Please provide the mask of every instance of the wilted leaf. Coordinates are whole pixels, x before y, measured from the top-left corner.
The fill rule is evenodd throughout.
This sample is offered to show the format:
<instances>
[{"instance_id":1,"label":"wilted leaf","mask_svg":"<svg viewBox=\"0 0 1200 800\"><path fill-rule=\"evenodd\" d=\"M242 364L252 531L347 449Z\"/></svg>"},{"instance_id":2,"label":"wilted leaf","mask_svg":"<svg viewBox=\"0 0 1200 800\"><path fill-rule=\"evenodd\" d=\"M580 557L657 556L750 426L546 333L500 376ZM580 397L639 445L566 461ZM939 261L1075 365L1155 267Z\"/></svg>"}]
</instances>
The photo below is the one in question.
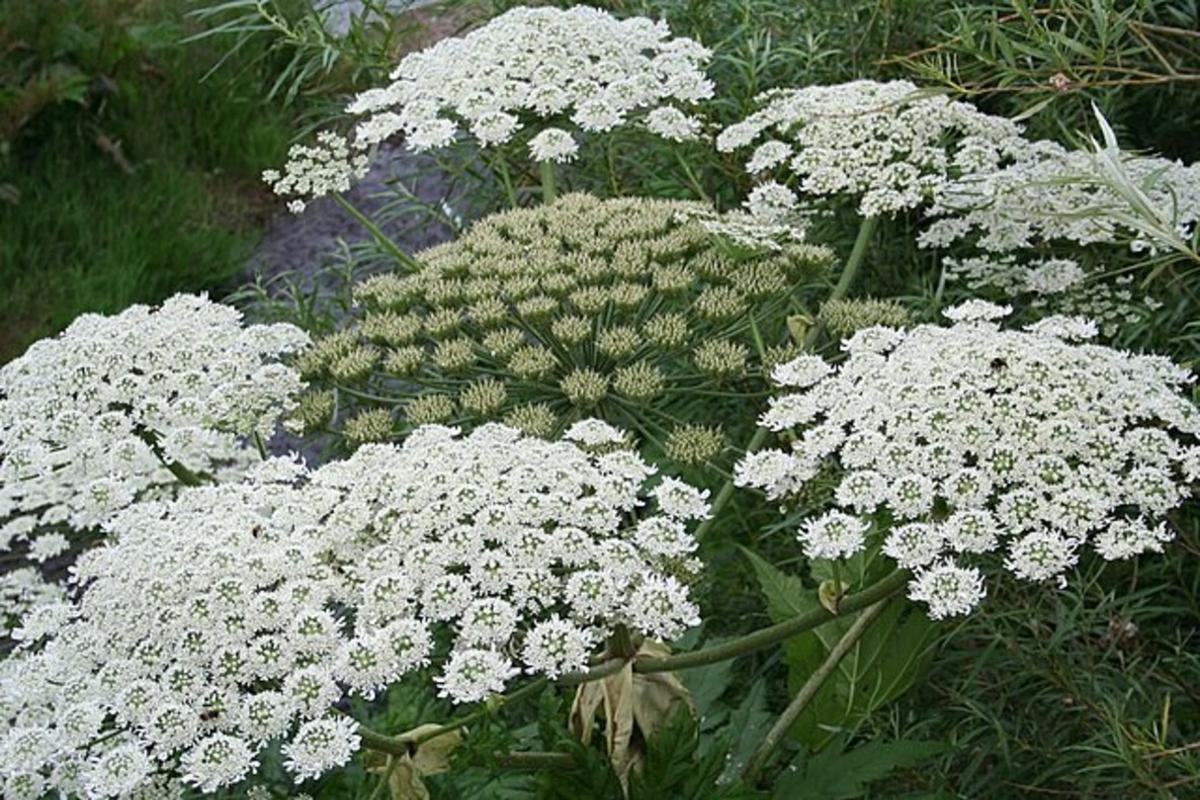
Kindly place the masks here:
<instances>
[{"instance_id":1,"label":"wilted leaf","mask_svg":"<svg viewBox=\"0 0 1200 800\"><path fill-rule=\"evenodd\" d=\"M373 764L368 763L368 771L380 775L386 775L392 800L429 800L430 796L423 779L428 776L449 771L450 756L462 741L462 730L455 730L436 737L416 746L410 753L391 757L381 763L376 759ZM397 738L410 741L441 726L434 724L426 724L406 732Z\"/></svg>"},{"instance_id":2,"label":"wilted leaf","mask_svg":"<svg viewBox=\"0 0 1200 800\"><path fill-rule=\"evenodd\" d=\"M633 671L634 662L639 658L660 658L670 654L670 650L660 643L647 640L641 644L635 657L624 664L619 671L602 679L583 684L577 689L570 715L570 729L583 744L589 743L602 713L605 724L606 751L623 788L627 793L630 772L640 763L644 743L673 717L682 703L694 715L694 710L687 688L671 673L640 674Z\"/></svg>"},{"instance_id":3,"label":"wilted leaf","mask_svg":"<svg viewBox=\"0 0 1200 800\"><path fill-rule=\"evenodd\" d=\"M788 330L793 340L797 344L803 344L813 324L812 318L806 315L794 315L788 317L786 321Z\"/></svg>"},{"instance_id":4,"label":"wilted leaf","mask_svg":"<svg viewBox=\"0 0 1200 800\"><path fill-rule=\"evenodd\" d=\"M822 582L819 587L817 593L819 602L826 610L835 615L838 614L841 600L849 589L848 585L843 582L830 579Z\"/></svg>"}]
</instances>

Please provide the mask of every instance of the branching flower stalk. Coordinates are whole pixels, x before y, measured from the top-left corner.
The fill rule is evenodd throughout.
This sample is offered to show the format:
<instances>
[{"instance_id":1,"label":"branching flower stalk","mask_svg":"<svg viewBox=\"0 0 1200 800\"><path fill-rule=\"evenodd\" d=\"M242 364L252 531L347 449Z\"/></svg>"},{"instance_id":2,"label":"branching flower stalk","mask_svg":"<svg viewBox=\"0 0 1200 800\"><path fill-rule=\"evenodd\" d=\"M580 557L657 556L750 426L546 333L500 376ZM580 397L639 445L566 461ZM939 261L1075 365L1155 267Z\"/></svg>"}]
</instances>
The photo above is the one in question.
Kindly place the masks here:
<instances>
[{"instance_id":1,"label":"branching flower stalk","mask_svg":"<svg viewBox=\"0 0 1200 800\"><path fill-rule=\"evenodd\" d=\"M823 607L816 608L798 616L722 643L690 652L658 658L634 658L633 672L647 674L697 668L729 660L773 646L831 621L877 605L882 606L902 590L911 576L906 570L898 569L863 590L842 598L835 613ZM543 677L505 695L493 697L485 706L437 728L412 736L388 736L360 724L359 732L364 746L380 752L402 754L423 743L461 729L517 701L535 694L552 683ZM629 659L622 657L606 659L585 672L566 673L553 681L555 685L568 687L603 679L619 671Z\"/></svg>"},{"instance_id":2,"label":"branching flower stalk","mask_svg":"<svg viewBox=\"0 0 1200 800\"><path fill-rule=\"evenodd\" d=\"M549 204L556 200L558 195L557 190L556 167L554 162L547 160L539 163L539 168L541 180L542 194L542 200L543 204Z\"/></svg>"},{"instance_id":3,"label":"branching flower stalk","mask_svg":"<svg viewBox=\"0 0 1200 800\"><path fill-rule=\"evenodd\" d=\"M363 213L339 192L335 192L331 194L335 202L346 211L368 231L376 242L383 248L407 271L415 271L420 268L419 262L399 247L376 223Z\"/></svg>"}]
</instances>

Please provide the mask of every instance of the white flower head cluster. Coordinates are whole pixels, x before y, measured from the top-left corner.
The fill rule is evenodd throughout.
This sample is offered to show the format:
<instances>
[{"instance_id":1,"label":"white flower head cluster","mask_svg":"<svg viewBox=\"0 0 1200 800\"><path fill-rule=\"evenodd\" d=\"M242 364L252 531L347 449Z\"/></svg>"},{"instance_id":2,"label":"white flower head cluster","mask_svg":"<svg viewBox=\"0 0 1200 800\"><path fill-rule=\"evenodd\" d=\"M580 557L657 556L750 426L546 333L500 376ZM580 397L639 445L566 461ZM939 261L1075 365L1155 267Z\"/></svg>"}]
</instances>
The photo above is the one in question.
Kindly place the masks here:
<instances>
[{"instance_id":1,"label":"white flower head cluster","mask_svg":"<svg viewBox=\"0 0 1200 800\"><path fill-rule=\"evenodd\" d=\"M972 105L922 93L909 81L880 82L861 80L843 84L770 91L760 96L760 109L724 129L715 142L721 153L753 148L744 166L753 175L775 175L780 181L764 180L749 202L752 211L766 211L770 219L801 202L797 194L808 196L844 195L857 198L859 212L865 217L901 212L929 202L954 175L999 163L1023 141L1020 127L1009 120L979 112Z\"/></svg>"},{"instance_id":2,"label":"white flower head cluster","mask_svg":"<svg viewBox=\"0 0 1200 800\"><path fill-rule=\"evenodd\" d=\"M922 247L944 247L967 240L987 253L1009 253L1047 245L1068 243L1078 245L1128 243L1134 250L1153 249L1152 243L1142 240L1136 227L1124 221L1132 217L1128 200L1097 178L1096 152L1086 149L1070 150L1053 141L1037 141L1011 152L1011 159L1002 163L982 163L946 184L926 212L932 220L917 238ZM1156 210L1155 216L1173 221L1183 238L1189 238L1200 215L1200 164L1187 165L1163 158L1110 151L1106 154L1119 160L1128 179L1138 186L1144 200Z\"/></svg>"},{"instance_id":3,"label":"white flower head cluster","mask_svg":"<svg viewBox=\"0 0 1200 800\"><path fill-rule=\"evenodd\" d=\"M676 216L680 222L694 222L718 240L753 253L780 253L787 249L813 247L806 244L812 215L807 209L795 208L785 212L775 209L776 213L764 214L762 208L747 203L746 207L722 212L698 205L681 209Z\"/></svg>"},{"instance_id":4,"label":"white flower head cluster","mask_svg":"<svg viewBox=\"0 0 1200 800\"><path fill-rule=\"evenodd\" d=\"M1039 258L1013 254L985 254L961 258L944 258L948 279L961 281L974 291L999 290L1007 297L1028 297L1024 304L1029 310L1042 313L1050 311L1060 314L1086 317L1095 321L1106 336L1113 336L1124 326L1136 322L1161 306L1163 302L1150 295L1140 295L1134 291L1135 278L1131 273L1109 278L1087 270L1076 259L1059 257Z\"/></svg>"},{"instance_id":5,"label":"white flower head cluster","mask_svg":"<svg viewBox=\"0 0 1200 800\"><path fill-rule=\"evenodd\" d=\"M0 368L0 521L0 551L29 539L29 556L40 563L68 548L62 533L45 533L33 540L36 531L63 526L76 530L97 528L122 508L154 491L178 483L168 464L211 478L239 473L257 457L252 437L270 438L281 415L289 411L304 386L297 371L278 360L307 346L309 337L297 328L287 324L243 326L239 311L194 295L176 295L157 308L134 306L116 316L82 315L58 336L36 342L19 358Z\"/></svg>"},{"instance_id":6,"label":"white flower head cluster","mask_svg":"<svg viewBox=\"0 0 1200 800\"><path fill-rule=\"evenodd\" d=\"M30 566L24 566L13 569L9 568L0 575L0 630L9 631L32 609L44 604L51 604L65 600L65 590L62 585L46 580L37 568ZM45 539L49 535L42 535L37 541Z\"/></svg>"},{"instance_id":7,"label":"white flower head cluster","mask_svg":"<svg viewBox=\"0 0 1200 800\"><path fill-rule=\"evenodd\" d=\"M306 207L305 198L315 199L333 193L343 193L349 190L354 182L364 177L369 169L369 156L363 152L353 152L346 138L332 131L318 132L316 144L296 144L291 147L282 172L273 169L264 171L262 177L275 193L284 197L294 197L287 206L292 213L300 214Z\"/></svg>"},{"instance_id":8,"label":"white flower head cluster","mask_svg":"<svg viewBox=\"0 0 1200 800\"><path fill-rule=\"evenodd\" d=\"M70 604L45 605L17 631L23 649L0 669L0 780L32 775L48 788L89 797L125 796L164 765L179 763L179 778L205 792L240 782L257 770L259 751L280 739L287 769L301 781L346 763L360 745L353 722L332 716L331 707L348 692L370 698L411 671L437 662L440 693L457 702L479 701L501 690L519 671L555 676L581 668L618 623L655 637L672 638L699 620L684 582L698 568L688 524L709 514L705 495L681 482L667 479L646 490L653 469L628 449L591 454L570 441L547 442L494 423L465 436L441 426L420 427L401 445L370 445L312 472L282 459L241 482L188 489L171 501L137 503L112 520L113 541L81 555L75 573L81 592ZM599 423L579 426L576 437L599 442L621 441L622 434Z\"/></svg>"},{"instance_id":9,"label":"white flower head cluster","mask_svg":"<svg viewBox=\"0 0 1200 800\"><path fill-rule=\"evenodd\" d=\"M652 133L678 142L699 137L701 122L678 107L710 98L714 86L702 70L711 52L690 38L672 37L666 24L641 17L618 19L594 7L576 6L565 10L545 7L516 7L464 36L444 39L427 49L404 57L393 71L391 85L362 93L347 107L350 113L364 117L355 129L355 145L364 148L402 132L408 147L417 152L446 147L465 131L485 148L506 143L536 119L551 124L528 142L532 157L539 161L567 161L574 157L580 145L573 130L598 134L639 121Z\"/></svg>"},{"instance_id":10,"label":"white flower head cluster","mask_svg":"<svg viewBox=\"0 0 1200 800\"><path fill-rule=\"evenodd\" d=\"M1010 309L975 300L948 311L952 327L924 325L908 331L879 327L863 329L844 341L847 359L836 367L811 354L776 368L775 380L798 391L774 398L760 423L773 431L796 431L791 450L764 450L746 457L737 467L737 484L762 489L772 498L783 498L830 468L840 475L833 509L804 523L798 537L807 556L840 559L881 544L884 553L914 573L909 596L927 603L932 618L967 613L984 594L980 565L999 552L1007 569L1021 579L1062 581L1086 544L1108 560L1159 550L1171 536L1161 519L1188 496L1190 485L1200 479L1200 411L1179 392L1193 377L1165 358L1132 354L1076 341L1095 335L1095 326L1085 319L1048 318L1022 331L1002 330L997 322Z\"/></svg>"}]
</instances>

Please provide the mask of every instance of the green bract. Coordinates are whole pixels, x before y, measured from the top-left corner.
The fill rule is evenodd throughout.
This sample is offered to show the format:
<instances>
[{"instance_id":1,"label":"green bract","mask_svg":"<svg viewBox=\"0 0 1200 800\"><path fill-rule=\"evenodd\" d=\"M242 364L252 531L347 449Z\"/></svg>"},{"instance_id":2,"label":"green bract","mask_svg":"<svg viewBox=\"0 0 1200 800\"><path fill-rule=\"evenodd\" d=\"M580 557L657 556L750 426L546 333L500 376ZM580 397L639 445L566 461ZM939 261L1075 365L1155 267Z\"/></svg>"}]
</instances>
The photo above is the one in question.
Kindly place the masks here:
<instances>
[{"instance_id":1,"label":"green bract","mask_svg":"<svg viewBox=\"0 0 1200 800\"><path fill-rule=\"evenodd\" d=\"M745 405L765 392L765 369L793 354L786 321L799 291L834 259L826 248L797 244L770 254L735 253L691 219L701 207L694 203L636 198L605 200L575 193L546 206L502 212L479 221L458 240L418 253L419 272L379 274L354 287L361 315L315 347L301 365L306 374L338 395L334 404L326 394L302 404L298 422L308 429L331 421L353 445L426 423L474 424L500 419L535 435L550 435L583 416L598 416L638 432L673 451L684 445L697 463L710 460L721 452L723 431L711 422L735 418L745 427L754 420ZM392 427L385 425L381 410L391 415Z\"/></svg>"}]
</instances>

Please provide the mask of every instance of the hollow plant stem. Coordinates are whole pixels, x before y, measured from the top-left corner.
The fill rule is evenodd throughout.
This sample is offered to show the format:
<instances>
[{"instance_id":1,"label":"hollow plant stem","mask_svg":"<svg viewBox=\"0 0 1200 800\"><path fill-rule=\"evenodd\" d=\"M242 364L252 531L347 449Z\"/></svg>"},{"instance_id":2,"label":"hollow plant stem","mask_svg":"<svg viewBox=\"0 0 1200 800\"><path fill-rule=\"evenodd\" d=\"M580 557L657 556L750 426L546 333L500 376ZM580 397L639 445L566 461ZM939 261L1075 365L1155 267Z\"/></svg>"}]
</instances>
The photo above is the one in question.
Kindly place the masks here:
<instances>
[{"instance_id":1,"label":"hollow plant stem","mask_svg":"<svg viewBox=\"0 0 1200 800\"><path fill-rule=\"evenodd\" d=\"M340 193L332 193L334 200L367 230L381 247L382 247L405 268L411 271L417 270L420 265L413 257L406 253L370 219L360 211Z\"/></svg>"},{"instance_id":2,"label":"hollow plant stem","mask_svg":"<svg viewBox=\"0 0 1200 800\"><path fill-rule=\"evenodd\" d=\"M870 242L878 223L878 217L871 216L862 218L850 255L843 266L838 282L831 291L828 300L838 300L843 298L849 291L862 267ZM708 518L697 527L695 534L696 540L702 542L720 513L731 498L735 489L732 477L722 485L713 501ZM745 448L746 455L755 452L765 443L768 433L767 429L758 426ZM807 332L802 345L804 350L812 350L816 344L819 334L819 327L814 323Z\"/></svg>"},{"instance_id":3,"label":"hollow plant stem","mask_svg":"<svg viewBox=\"0 0 1200 800\"><path fill-rule=\"evenodd\" d=\"M183 465L175 461L168 460L164 458L163 462L166 467L183 485L192 487L205 485L208 481L206 481Z\"/></svg>"},{"instance_id":4,"label":"hollow plant stem","mask_svg":"<svg viewBox=\"0 0 1200 800\"><path fill-rule=\"evenodd\" d=\"M506 195L510 208L515 209L519 208L519 200L512 179L508 164L507 158L502 150L497 151L496 163L498 166L498 170Z\"/></svg>"},{"instance_id":5,"label":"hollow plant stem","mask_svg":"<svg viewBox=\"0 0 1200 800\"><path fill-rule=\"evenodd\" d=\"M542 196L543 204L548 204L554 202L557 198L557 191L556 168L554 162L546 160L539 163L540 174L541 178Z\"/></svg>"},{"instance_id":6,"label":"hollow plant stem","mask_svg":"<svg viewBox=\"0 0 1200 800\"><path fill-rule=\"evenodd\" d=\"M160 446L157 436L151 432L144 430L137 432L137 436L148 445L152 452L164 466L182 485L192 487L204 485L211 482L182 464L168 458Z\"/></svg>"},{"instance_id":7,"label":"hollow plant stem","mask_svg":"<svg viewBox=\"0 0 1200 800\"><path fill-rule=\"evenodd\" d=\"M865 609L847 631L835 644L824 661L807 679L801 688L756 748L743 771L743 779L747 785L752 785L772 754L783 740L804 710L808 707L822 687L850 651L858 642L887 606L889 600L883 599Z\"/></svg>"},{"instance_id":8,"label":"hollow plant stem","mask_svg":"<svg viewBox=\"0 0 1200 800\"><path fill-rule=\"evenodd\" d=\"M551 683L545 678L540 678L506 695L495 697L479 709L438 727L427 730L416 736L391 736L380 733L360 723L358 730L363 745L369 749L388 754L401 755L430 740L461 729L492 714L497 710L540 691ZM555 682L559 685L569 686L606 677L618 671L625 663L625 659L612 659L585 673L575 673L564 675Z\"/></svg>"}]
</instances>

